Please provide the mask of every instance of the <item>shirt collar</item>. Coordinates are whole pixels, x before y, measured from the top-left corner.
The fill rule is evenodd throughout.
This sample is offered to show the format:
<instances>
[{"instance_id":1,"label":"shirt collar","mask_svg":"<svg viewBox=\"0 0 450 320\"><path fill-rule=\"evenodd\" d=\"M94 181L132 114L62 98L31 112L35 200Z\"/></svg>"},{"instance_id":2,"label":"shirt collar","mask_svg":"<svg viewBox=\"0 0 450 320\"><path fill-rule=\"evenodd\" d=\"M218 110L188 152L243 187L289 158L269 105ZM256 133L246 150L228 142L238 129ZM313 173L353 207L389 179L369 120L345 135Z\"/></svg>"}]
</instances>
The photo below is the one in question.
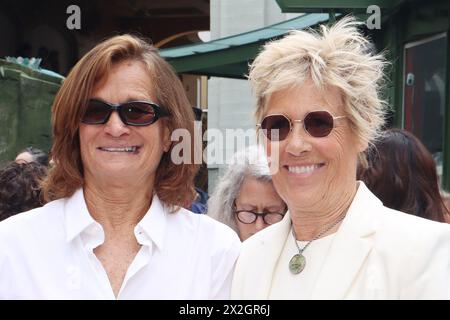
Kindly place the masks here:
<instances>
[{"instance_id":1,"label":"shirt collar","mask_svg":"<svg viewBox=\"0 0 450 320\"><path fill-rule=\"evenodd\" d=\"M151 205L149 209L145 215L137 225L135 229L135 233L138 240L140 243L138 234L142 231L142 234L152 241L160 251L163 249L164 241L164 237L166 230L167 209L164 204L160 201L159 197L155 193L153 197Z\"/></svg>"},{"instance_id":2,"label":"shirt collar","mask_svg":"<svg viewBox=\"0 0 450 320\"><path fill-rule=\"evenodd\" d=\"M92 217L89 212L87 208L86 203L84 198L83 189L79 188L70 198L67 199L65 206L65 218L66 240L68 242L70 242L90 226L98 224Z\"/></svg>"},{"instance_id":3,"label":"shirt collar","mask_svg":"<svg viewBox=\"0 0 450 320\"><path fill-rule=\"evenodd\" d=\"M159 250L163 248L166 225L166 218L167 212L166 208L157 195L154 194L150 208L135 228L135 234L138 240L142 244L147 241L141 241L141 236L150 240L156 245ZM83 190L80 188L68 199L65 205L65 218L66 242L70 242L76 237L91 226L93 227L97 225L102 229L100 225L94 220L88 211L84 197ZM98 227L94 229L99 229Z\"/></svg>"}]
</instances>

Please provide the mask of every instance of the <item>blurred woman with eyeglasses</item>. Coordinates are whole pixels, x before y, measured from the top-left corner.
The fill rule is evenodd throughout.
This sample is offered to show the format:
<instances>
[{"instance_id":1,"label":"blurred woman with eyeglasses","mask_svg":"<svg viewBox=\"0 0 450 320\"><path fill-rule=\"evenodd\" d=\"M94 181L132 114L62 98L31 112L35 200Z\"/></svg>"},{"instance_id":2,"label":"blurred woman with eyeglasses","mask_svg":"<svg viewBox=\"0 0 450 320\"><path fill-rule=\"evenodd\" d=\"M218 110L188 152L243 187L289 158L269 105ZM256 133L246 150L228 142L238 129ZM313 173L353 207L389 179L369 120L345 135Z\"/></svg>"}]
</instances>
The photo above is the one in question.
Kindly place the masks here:
<instances>
[{"instance_id":1,"label":"blurred woman with eyeglasses","mask_svg":"<svg viewBox=\"0 0 450 320\"><path fill-rule=\"evenodd\" d=\"M225 299L229 297L232 272L241 242L232 230L205 215L197 215L183 208L186 203L192 202L195 196L193 180L198 168L194 162L176 164L171 157L171 152L180 142L171 142L171 133L178 129L187 130L193 138L194 117L181 82L168 64L158 54L155 48L137 37L125 35L113 37L99 44L85 55L74 67L65 80L54 101L52 112L52 120L54 141L51 153L54 164L44 185L44 194L49 203L43 207L8 219L0 224L0 299ZM195 158L193 153L186 157Z\"/></svg>"},{"instance_id":2,"label":"blurred woman with eyeglasses","mask_svg":"<svg viewBox=\"0 0 450 320\"><path fill-rule=\"evenodd\" d=\"M376 140L384 123L385 103L380 99L385 61L383 56L371 53L369 42L357 28L362 24L349 17L345 17L332 26L321 26L321 31L294 31L282 39L267 43L252 64L249 77L257 99L256 119L270 162L273 183L280 197L286 202L288 210L281 222L263 230L244 242L235 270L232 288L232 299L450 299L450 226L409 215L387 208L356 176L358 157L362 159L366 148Z\"/></svg>"},{"instance_id":3,"label":"blurred woman with eyeglasses","mask_svg":"<svg viewBox=\"0 0 450 320\"><path fill-rule=\"evenodd\" d=\"M263 148L256 146L252 146L240 151L233 156L227 169L219 181L213 194L208 201L208 215L209 215L228 225L237 232L242 242L259 231L282 220L286 210L286 205L279 196L274 188Z\"/></svg>"}]
</instances>

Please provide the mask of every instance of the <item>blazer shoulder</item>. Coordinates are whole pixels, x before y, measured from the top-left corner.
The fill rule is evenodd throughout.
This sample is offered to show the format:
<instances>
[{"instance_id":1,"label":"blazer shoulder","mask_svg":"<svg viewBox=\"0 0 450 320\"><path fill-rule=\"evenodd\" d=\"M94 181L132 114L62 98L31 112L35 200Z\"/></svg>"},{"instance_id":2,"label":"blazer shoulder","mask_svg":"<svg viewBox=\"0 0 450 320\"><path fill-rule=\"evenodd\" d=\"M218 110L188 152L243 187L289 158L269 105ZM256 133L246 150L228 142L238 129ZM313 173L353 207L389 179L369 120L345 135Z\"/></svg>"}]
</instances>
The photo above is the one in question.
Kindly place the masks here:
<instances>
[{"instance_id":1,"label":"blazer shoulder","mask_svg":"<svg viewBox=\"0 0 450 320\"><path fill-rule=\"evenodd\" d=\"M407 229L406 226L415 230L417 229L422 230L450 230L450 225L445 223L438 222L410 214L396 210L388 208L383 205L379 213L379 217L382 222L391 224L396 227L403 225L406 227L400 229Z\"/></svg>"},{"instance_id":2,"label":"blazer shoulder","mask_svg":"<svg viewBox=\"0 0 450 320\"><path fill-rule=\"evenodd\" d=\"M437 222L395 210L383 206L374 216L378 226L377 231L377 236L380 238L387 238L392 240L392 244L397 243L405 248L410 248L416 251L421 249L426 250L440 244L444 244L450 247L450 226L449 224Z\"/></svg>"}]
</instances>

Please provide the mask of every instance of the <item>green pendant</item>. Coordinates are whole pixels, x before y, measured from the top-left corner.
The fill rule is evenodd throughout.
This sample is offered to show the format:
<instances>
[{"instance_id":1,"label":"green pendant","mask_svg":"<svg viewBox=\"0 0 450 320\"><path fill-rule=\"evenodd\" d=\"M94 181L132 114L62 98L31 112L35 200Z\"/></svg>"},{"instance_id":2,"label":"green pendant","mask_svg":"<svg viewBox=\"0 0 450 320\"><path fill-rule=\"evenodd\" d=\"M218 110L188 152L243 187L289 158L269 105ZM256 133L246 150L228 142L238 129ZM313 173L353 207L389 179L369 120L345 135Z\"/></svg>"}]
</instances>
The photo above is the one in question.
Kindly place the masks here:
<instances>
[{"instance_id":1,"label":"green pendant","mask_svg":"<svg viewBox=\"0 0 450 320\"><path fill-rule=\"evenodd\" d=\"M306 260L304 256L303 255L299 253L300 254L295 254L291 259L289 263L289 268L292 274L298 274L302 272L306 264Z\"/></svg>"}]
</instances>

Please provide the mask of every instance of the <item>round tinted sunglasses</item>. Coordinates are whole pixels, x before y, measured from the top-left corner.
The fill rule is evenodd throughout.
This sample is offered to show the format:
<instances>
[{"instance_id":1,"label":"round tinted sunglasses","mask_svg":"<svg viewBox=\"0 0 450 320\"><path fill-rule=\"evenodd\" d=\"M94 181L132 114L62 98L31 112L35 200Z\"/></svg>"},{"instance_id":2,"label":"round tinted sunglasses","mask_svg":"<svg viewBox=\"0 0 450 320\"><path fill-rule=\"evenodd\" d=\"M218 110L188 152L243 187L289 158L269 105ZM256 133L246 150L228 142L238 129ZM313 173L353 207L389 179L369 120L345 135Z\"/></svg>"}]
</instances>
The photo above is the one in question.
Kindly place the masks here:
<instances>
[{"instance_id":1,"label":"round tinted sunglasses","mask_svg":"<svg viewBox=\"0 0 450 320\"><path fill-rule=\"evenodd\" d=\"M159 118L169 116L168 110L164 107L148 101L132 101L121 104L113 104L91 98L88 102L85 114L82 119L82 122L86 124L103 124L107 123L113 111L117 111L122 122L127 125L134 126L146 126L155 123Z\"/></svg>"},{"instance_id":2,"label":"round tinted sunglasses","mask_svg":"<svg viewBox=\"0 0 450 320\"><path fill-rule=\"evenodd\" d=\"M325 137L329 135L334 127L334 120L344 118L347 116L337 116L335 117L326 111L314 111L306 114L303 120L293 120L282 114L274 114L266 116L260 124L257 124L257 127L262 129L265 136L271 141L281 141L285 139L293 129L293 122L303 122L303 126L305 130L310 136L318 138L319 137Z\"/></svg>"}]
</instances>

